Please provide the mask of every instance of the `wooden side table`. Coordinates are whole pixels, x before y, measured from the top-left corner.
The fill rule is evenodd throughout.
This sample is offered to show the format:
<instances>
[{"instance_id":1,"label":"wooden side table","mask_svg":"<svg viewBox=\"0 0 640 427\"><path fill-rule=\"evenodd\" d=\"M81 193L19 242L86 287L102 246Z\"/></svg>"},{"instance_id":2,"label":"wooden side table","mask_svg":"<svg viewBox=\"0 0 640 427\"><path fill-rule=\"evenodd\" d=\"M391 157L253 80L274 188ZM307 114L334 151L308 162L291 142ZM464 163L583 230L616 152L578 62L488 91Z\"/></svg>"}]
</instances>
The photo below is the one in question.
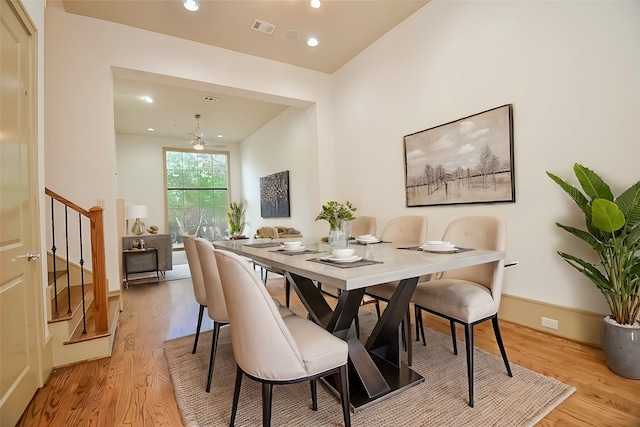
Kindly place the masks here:
<instances>
[{"instance_id":1,"label":"wooden side table","mask_svg":"<svg viewBox=\"0 0 640 427\"><path fill-rule=\"evenodd\" d=\"M158 248L150 247L143 249L129 249L123 250L123 262L125 281L125 285L128 289L130 283L129 274L152 272L156 272L155 280L149 280L149 278L132 279L136 284L153 283L159 283L160 277L158 263Z\"/></svg>"}]
</instances>

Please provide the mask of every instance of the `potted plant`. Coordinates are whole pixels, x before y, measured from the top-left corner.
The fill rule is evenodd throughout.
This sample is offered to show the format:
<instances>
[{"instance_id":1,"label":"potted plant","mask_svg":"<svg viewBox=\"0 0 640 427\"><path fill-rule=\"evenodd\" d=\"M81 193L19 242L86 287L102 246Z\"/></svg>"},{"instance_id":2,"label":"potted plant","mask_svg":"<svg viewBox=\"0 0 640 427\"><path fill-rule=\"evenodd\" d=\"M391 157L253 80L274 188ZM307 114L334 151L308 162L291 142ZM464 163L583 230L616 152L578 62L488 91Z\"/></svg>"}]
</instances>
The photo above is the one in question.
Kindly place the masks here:
<instances>
[{"instance_id":1,"label":"potted plant","mask_svg":"<svg viewBox=\"0 0 640 427\"><path fill-rule=\"evenodd\" d=\"M574 164L574 171L583 192L555 175L547 172L548 176L555 182L573 199L584 214L587 231L556 223L560 227L588 244L595 252L598 257L598 262L591 262L563 252L557 252L565 261L592 281L603 294L612 313L603 320L602 346L609 368L617 374L627 378L640 379L640 324L638 320L640 312L640 180L615 198L610 188L598 174L579 164Z\"/></svg>"},{"instance_id":2,"label":"potted plant","mask_svg":"<svg viewBox=\"0 0 640 427\"><path fill-rule=\"evenodd\" d=\"M229 231L231 239L241 239L245 238L242 234L246 224L245 219L246 210L243 202L239 202L237 203L231 202L228 209L227 214L227 220L229 227Z\"/></svg>"},{"instance_id":3,"label":"potted plant","mask_svg":"<svg viewBox=\"0 0 640 427\"><path fill-rule=\"evenodd\" d=\"M330 226L328 241L331 246L346 246L346 235L345 237L340 229L342 220L350 221L354 219L353 213L357 210L349 201L342 203L335 201L329 201L322 206L320 213L316 216L315 221L322 220L328 221Z\"/></svg>"}]
</instances>

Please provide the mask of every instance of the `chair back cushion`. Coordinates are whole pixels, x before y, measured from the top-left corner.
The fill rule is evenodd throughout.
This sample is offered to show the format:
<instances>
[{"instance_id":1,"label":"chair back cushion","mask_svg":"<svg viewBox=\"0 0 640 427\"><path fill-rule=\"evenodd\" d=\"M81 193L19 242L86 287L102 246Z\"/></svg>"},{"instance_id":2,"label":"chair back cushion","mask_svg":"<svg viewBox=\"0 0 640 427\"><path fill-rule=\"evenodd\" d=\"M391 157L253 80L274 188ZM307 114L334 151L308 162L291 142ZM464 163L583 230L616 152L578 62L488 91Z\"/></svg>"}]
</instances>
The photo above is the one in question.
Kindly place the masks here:
<instances>
[{"instance_id":1,"label":"chair back cushion","mask_svg":"<svg viewBox=\"0 0 640 427\"><path fill-rule=\"evenodd\" d=\"M485 216L473 216L457 219L449 224L444 234L443 240L454 243L459 247L479 249L504 251L506 246L506 229L504 221L500 218ZM454 279L465 280L480 284L490 289L497 308L500 304L504 263L504 259L498 262L488 263L442 272L441 279Z\"/></svg>"},{"instance_id":2,"label":"chair back cushion","mask_svg":"<svg viewBox=\"0 0 640 427\"><path fill-rule=\"evenodd\" d=\"M207 305L205 286L204 284L202 272L198 255L195 244L195 236L183 235L184 247L191 276L196 301L201 305Z\"/></svg>"},{"instance_id":3,"label":"chair back cushion","mask_svg":"<svg viewBox=\"0 0 640 427\"><path fill-rule=\"evenodd\" d=\"M428 219L423 216L400 216L390 220L385 227L380 237L384 241L392 242L397 244L414 245L419 245L426 242L428 233Z\"/></svg>"},{"instance_id":4,"label":"chair back cushion","mask_svg":"<svg viewBox=\"0 0 640 427\"><path fill-rule=\"evenodd\" d=\"M369 234L375 236L377 232L376 218L371 216L359 216L350 221L351 225L351 235L355 237Z\"/></svg>"},{"instance_id":5,"label":"chair back cushion","mask_svg":"<svg viewBox=\"0 0 640 427\"><path fill-rule=\"evenodd\" d=\"M195 244L200 262L206 295L207 307L209 317L216 322L229 323L229 318L218 269L213 246L209 241L201 238L195 238Z\"/></svg>"},{"instance_id":6,"label":"chair back cushion","mask_svg":"<svg viewBox=\"0 0 640 427\"><path fill-rule=\"evenodd\" d=\"M216 250L215 253L230 320L233 352L237 363L243 371L258 378L274 380L283 380L300 378L306 376L306 371L301 354L294 339L282 319L274 302L256 272L250 269L250 265L239 256L228 251Z\"/></svg>"}]
</instances>

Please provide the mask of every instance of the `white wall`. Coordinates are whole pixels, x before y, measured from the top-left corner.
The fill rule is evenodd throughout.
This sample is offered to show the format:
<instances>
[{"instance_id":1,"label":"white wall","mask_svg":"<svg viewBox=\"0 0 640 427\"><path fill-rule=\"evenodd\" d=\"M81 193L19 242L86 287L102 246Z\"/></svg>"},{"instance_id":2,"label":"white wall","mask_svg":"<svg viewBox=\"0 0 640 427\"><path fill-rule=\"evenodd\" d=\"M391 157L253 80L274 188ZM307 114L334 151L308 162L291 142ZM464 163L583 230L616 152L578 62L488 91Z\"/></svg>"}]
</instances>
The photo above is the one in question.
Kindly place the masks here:
<instances>
[{"instance_id":1,"label":"white wall","mask_svg":"<svg viewBox=\"0 0 640 427\"><path fill-rule=\"evenodd\" d=\"M318 162L316 137L313 131L315 127L315 110L313 106L306 109L290 107L269 123L242 143L243 198L247 201L247 222L252 236L259 227L280 225L299 229L304 236L321 236L322 230L313 220L321 208L317 198L318 190ZM259 178L285 170L289 170L290 196L290 218L262 218L260 212L260 197Z\"/></svg>"},{"instance_id":2,"label":"white wall","mask_svg":"<svg viewBox=\"0 0 640 427\"><path fill-rule=\"evenodd\" d=\"M149 213L149 217L142 219L146 226L155 225L159 227L160 233L168 233L166 226L166 209L164 163L163 148L170 148L185 149L190 148L188 141L178 141L173 139L117 134L116 139L117 181L117 197L124 199L125 211L127 206L138 204L147 205ZM236 193L239 198L242 185L240 167L240 159L239 148L237 144L228 144L227 148L221 150L228 153L231 171L229 188L232 200Z\"/></svg>"},{"instance_id":3,"label":"white wall","mask_svg":"<svg viewBox=\"0 0 640 427\"><path fill-rule=\"evenodd\" d=\"M292 178L292 226L304 228L297 209L308 209L310 222L323 202L334 199L353 201L360 215L376 215L379 229L394 215L422 213L430 218L430 235L439 238L449 220L471 214L499 215L507 220L509 229L508 257L522 262L506 276L505 292L525 298L593 311L606 312L601 295L555 254L555 250L589 253L554 226L557 221L580 226L580 216L570 200L544 175L547 169L569 179L573 162L580 162L602 174L616 193L638 180L640 119L640 4L636 2L433 2L421 9L332 76L123 26L64 13L56 1L47 4L46 98L46 184L78 204L91 206L99 197L106 200L107 265L111 289L117 289L117 239L115 235L116 161L115 138L113 129L112 66L173 76L292 99L292 105L307 108L309 130L316 140L317 170L298 170L296 165L258 163L259 154L280 158L273 153L261 153L256 141L283 135L283 149L293 141L285 126L300 122L290 110L249 140L241 158L252 163L251 172L243 172L243 198L255 197L252 179L282 170L298 171ZM405 208L403 144L402 136L508 103L514 105L516 203L510 204ZM305 174L318 177L307 187L293 189ZM257 218L252 210L250 222Z\"/></svg>"},{"instance_id":4,"label":"white wall","mask_svg":"<svg viewBox=\"0 0 640 427\"><path fill-rule=\"evenodd\" d=\"M112 67L135 70L219 85L230 90L242 88L245 94L252 92L262 95L262 99L288 100L293 106L304 106L314 102L317 125L315 130L319 148L324 154L319 157L321 170L333 170L333 158L330 154L333 148L330 76L293 66L112 23L65 13L59 1L49 1L46 13L47 39L45 85L46 136L45 155L46 184L53 190L83 207L96 204L96 199L105 199L105 243L107 254L106 264L110 290L119 290L118 254L115 202L117 196L116 149L113 114L113 98ZM315 199L319 202L333 192L333 174L326 179L319 180Z\"/></svg>"},{"instance_id":5,"label":"white wall","mask_svg":"<svg viewBox=\"0 0 640 427\"><path fill-rule=\"evenodd\" d=\"M639 180L640 143L640 2L448 2L432 1L334 74L334 118L336 142L337 177L350 184L337 187L337 197L352 201L358 208L358 213L377 216L379 230L393 216L418 213L430 217L429 236L438 239L451 219L468 215L496 215L506 219L508 226L508 258L522 263L506 275L505 293L525 298L602 313L608 312L602 297L593 285L564 263L556 253L557 249L583 255L590 252L553 224L558 222L581 226L580 213L565 193L544 174L547 170L569 179L576 161L600 173L617 194ZM508 103L513 104L515 151L516 203L406 208L404 196L404 159L403 136ZM366 160L366 165L352 160Z\"/></svg>"}]
</instances>

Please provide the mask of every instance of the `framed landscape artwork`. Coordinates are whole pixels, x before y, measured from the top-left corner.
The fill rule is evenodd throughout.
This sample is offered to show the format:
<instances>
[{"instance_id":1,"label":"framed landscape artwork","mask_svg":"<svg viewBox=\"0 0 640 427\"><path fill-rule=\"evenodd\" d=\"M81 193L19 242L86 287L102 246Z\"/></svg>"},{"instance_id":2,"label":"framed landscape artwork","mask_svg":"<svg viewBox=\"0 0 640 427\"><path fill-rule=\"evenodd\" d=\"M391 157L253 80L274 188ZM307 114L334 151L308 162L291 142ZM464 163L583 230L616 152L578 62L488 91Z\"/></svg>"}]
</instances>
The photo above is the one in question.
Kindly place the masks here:
<instances>
[{"instance_id":1,"label":"framed landscape artwork","mask_svg":"<svg viewBox=\"0 0 640 427\"><path fill-rule=\"evenodd\" d=\"M405 136L405 179L407 207L479 203L515 202L512 105L509 104L451 122Z\"/></svg>"},{"instance_id":2,"label":"framed landscape artwork","mask_svg":"<svg viewBox=\"0 0 640 427\"><path fill-rule=\"evenodd\" d=\"M280 217L290 217L289 190L289 171L283 171L260 178L260 195L261 217L265 218Z\"/></svg>"}]
</instances>

